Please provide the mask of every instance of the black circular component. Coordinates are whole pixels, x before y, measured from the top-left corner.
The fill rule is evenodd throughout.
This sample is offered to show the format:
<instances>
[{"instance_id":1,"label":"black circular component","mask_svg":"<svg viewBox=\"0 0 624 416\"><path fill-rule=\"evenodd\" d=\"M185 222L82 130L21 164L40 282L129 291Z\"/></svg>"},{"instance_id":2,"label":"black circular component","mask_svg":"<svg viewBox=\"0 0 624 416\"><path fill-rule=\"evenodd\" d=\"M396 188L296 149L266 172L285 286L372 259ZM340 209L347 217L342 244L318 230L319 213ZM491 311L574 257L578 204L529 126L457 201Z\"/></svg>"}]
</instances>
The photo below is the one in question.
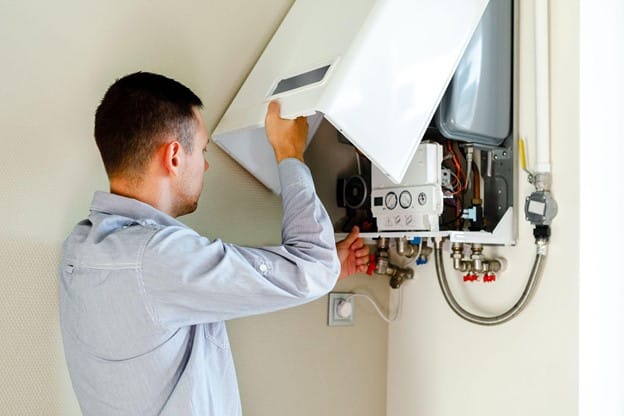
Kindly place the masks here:
<instances>
[{"instance_id":1,"label":"black circular component","mask_svg":"<svg viewBox=\"0 0 624 416\"><path fill-rule=\"evenodd\" d=\"M365 203L368 196L368 191L366 183L364 179L360 176L355 175L350 177L346 182L344 188L344 202L347 207L355 209L361 208Z\"/></svg>"}]
</instances>

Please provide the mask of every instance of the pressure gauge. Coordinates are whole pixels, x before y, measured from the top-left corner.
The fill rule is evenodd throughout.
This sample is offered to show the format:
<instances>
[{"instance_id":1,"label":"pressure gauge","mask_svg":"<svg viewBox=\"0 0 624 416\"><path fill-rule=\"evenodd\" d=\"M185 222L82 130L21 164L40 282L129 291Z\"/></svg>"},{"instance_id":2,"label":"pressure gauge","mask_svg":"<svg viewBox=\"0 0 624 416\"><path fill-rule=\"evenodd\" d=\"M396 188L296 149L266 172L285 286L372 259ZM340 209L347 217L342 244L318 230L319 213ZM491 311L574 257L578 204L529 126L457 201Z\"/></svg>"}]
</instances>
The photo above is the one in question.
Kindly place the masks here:
<instances>
[{"instance_id":1,"label":"pressure gauge","mask_svg":"<svg viewBox=\"0 0 624 416\"><path fill-rule=\"evenodd\" d=\"M412 196L409 191L405 190L400 193L399 200L400 206L405 209L407 209L411 207L412 201Z\"/></svg>"},{"instance_id":2,"label":"pressure gauge","mask_svg":"<svg viewBox=\"0 0 624 416\"><path fill-rule=\"evenodd\" d=\"M387 208L391 210L395 208L397 206L398 198L397 200L397 195L393 192L389 192L385 197L385 204Z\"/></svg>"}]
</instances>

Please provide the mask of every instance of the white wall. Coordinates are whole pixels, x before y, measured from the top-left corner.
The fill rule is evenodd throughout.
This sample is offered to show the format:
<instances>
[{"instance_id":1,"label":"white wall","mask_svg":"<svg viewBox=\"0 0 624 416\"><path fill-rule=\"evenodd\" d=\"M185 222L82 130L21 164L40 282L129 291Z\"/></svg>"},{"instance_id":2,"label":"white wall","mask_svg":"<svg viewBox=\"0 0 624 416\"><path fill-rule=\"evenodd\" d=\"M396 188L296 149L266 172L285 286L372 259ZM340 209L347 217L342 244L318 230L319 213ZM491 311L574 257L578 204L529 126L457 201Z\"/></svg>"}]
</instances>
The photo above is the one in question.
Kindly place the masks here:
<instances>
[{"instance_id":1,"label":"white wall","mask_svg":"<svg viewBox=\"0 0 624 416\"><path fill-rule=\"evenodd\" d=\"M406 286L404 320L389 327L389 339L387 416L415 415L446 416L456 415L505 416L535 415L544 416L567 416L577 414L578 348L579 223L578 78L578 1L551 0L551 102L553 178L553 193L559 204L559 213L553 224L551 244L543 278L533 301L515 320L498 327L481 327L462 321L446 305L440 292L432 264L420 271L415 281ZM514 303L524 287L534 256L532 230L521 215L517 247L491 250L509 259L509 270L501 274L495 284L463 284L460 275L450 272L450 260L445 253L448 274L458 298L466 307L484 314L500 313ZM533 2L524 0L519 2L519 132L531 142L534 137ZM520 201L533 190L522 172L519 177Z\"/></svg>"},{"instance_id":2,"label":"white wall","mask_svg":"<svg viewBox=\"0 0 624 416\"><path fill-rule=\"evenodd\" d=\"M156 71L178 79L193 89L205 101L204 119L209 130L213 128L293 0L154 1L0 0L0 259L0 415L79 415L60 345L56 291L56 265L62 241L74 223L86 216L93 191L108 187L92 136L93 113L106 88L118 77L137 70ZM358 325L349 329L326 328L325 299L298 309L231 322L229 326L246 415L335 415L340 414L379 415L385 410L387 328L366 305L358 309ZM280 237L280 202L214 146L209 147L210 165L198 213L182 219L204 234L250 245L276 244ZM382 300L387 293L385 282L359 277L341 284L342 288L365 287Z\"/></svg>"},{"instance_id":3,"label":"white wall","mask_svg":"<svg viewBox=\"0 0 624 416\"><path fill-rule=\"evenodd\" d=\"M624 188L619 182L624 150L624 105L621 100L624 93L624 49L621 44L624 37L624 4L619 0L580 0L580 146L582 157L580 168L580 306L580 406L580 416L596 415L617 416L624 414L624 311L624 281L621 269L621 246L619 242L624 226L616 217L620 207L624 204Z\"/></svg>"}]
</instances>

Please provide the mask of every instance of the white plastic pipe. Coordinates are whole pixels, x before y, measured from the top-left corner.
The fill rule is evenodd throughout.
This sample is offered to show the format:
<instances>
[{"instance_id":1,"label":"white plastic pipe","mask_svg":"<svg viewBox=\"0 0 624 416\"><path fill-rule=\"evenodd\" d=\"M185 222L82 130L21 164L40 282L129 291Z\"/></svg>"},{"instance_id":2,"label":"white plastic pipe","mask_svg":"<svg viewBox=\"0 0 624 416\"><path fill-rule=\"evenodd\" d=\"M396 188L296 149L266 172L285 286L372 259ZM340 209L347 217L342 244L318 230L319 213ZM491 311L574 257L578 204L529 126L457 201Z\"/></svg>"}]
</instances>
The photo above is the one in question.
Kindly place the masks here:
<instances>
[{"instance_id":1,"label":"white plastic pipe","mask_svg":"<svg viewBox=\"0 0 624 416\"><path fill-rule=\"evenodd\" d=\"M534 0L535 24L535 73L536 103L536 158L535 173L551 173L550 152L550 106L549 91L550 87L549 78L549 0Z\"/></svg>"}]
</instances>

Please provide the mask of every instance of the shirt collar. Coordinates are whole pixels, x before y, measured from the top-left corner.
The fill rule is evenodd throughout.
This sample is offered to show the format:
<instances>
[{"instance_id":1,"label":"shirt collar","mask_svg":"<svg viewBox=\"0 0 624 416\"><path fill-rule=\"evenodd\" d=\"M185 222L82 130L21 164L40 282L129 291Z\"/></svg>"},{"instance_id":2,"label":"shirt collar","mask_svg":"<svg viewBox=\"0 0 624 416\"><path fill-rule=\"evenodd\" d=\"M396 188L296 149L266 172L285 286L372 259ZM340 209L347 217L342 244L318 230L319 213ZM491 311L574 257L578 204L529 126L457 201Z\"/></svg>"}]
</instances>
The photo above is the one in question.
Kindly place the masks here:
<instances>
[{"instance_id":1,"label":"shirt collar","mask_svg":"<svg viewBox=\"0 0 624 416\"><path fill-rule=\"evenodd\" d=\"M150 205L135 199L122 196L108 192L96 191L91 204L91 211L106 214L118 215L138 220L151 220L160 225L188 227L174 218Z\"/></svg>"}]
</instances>

